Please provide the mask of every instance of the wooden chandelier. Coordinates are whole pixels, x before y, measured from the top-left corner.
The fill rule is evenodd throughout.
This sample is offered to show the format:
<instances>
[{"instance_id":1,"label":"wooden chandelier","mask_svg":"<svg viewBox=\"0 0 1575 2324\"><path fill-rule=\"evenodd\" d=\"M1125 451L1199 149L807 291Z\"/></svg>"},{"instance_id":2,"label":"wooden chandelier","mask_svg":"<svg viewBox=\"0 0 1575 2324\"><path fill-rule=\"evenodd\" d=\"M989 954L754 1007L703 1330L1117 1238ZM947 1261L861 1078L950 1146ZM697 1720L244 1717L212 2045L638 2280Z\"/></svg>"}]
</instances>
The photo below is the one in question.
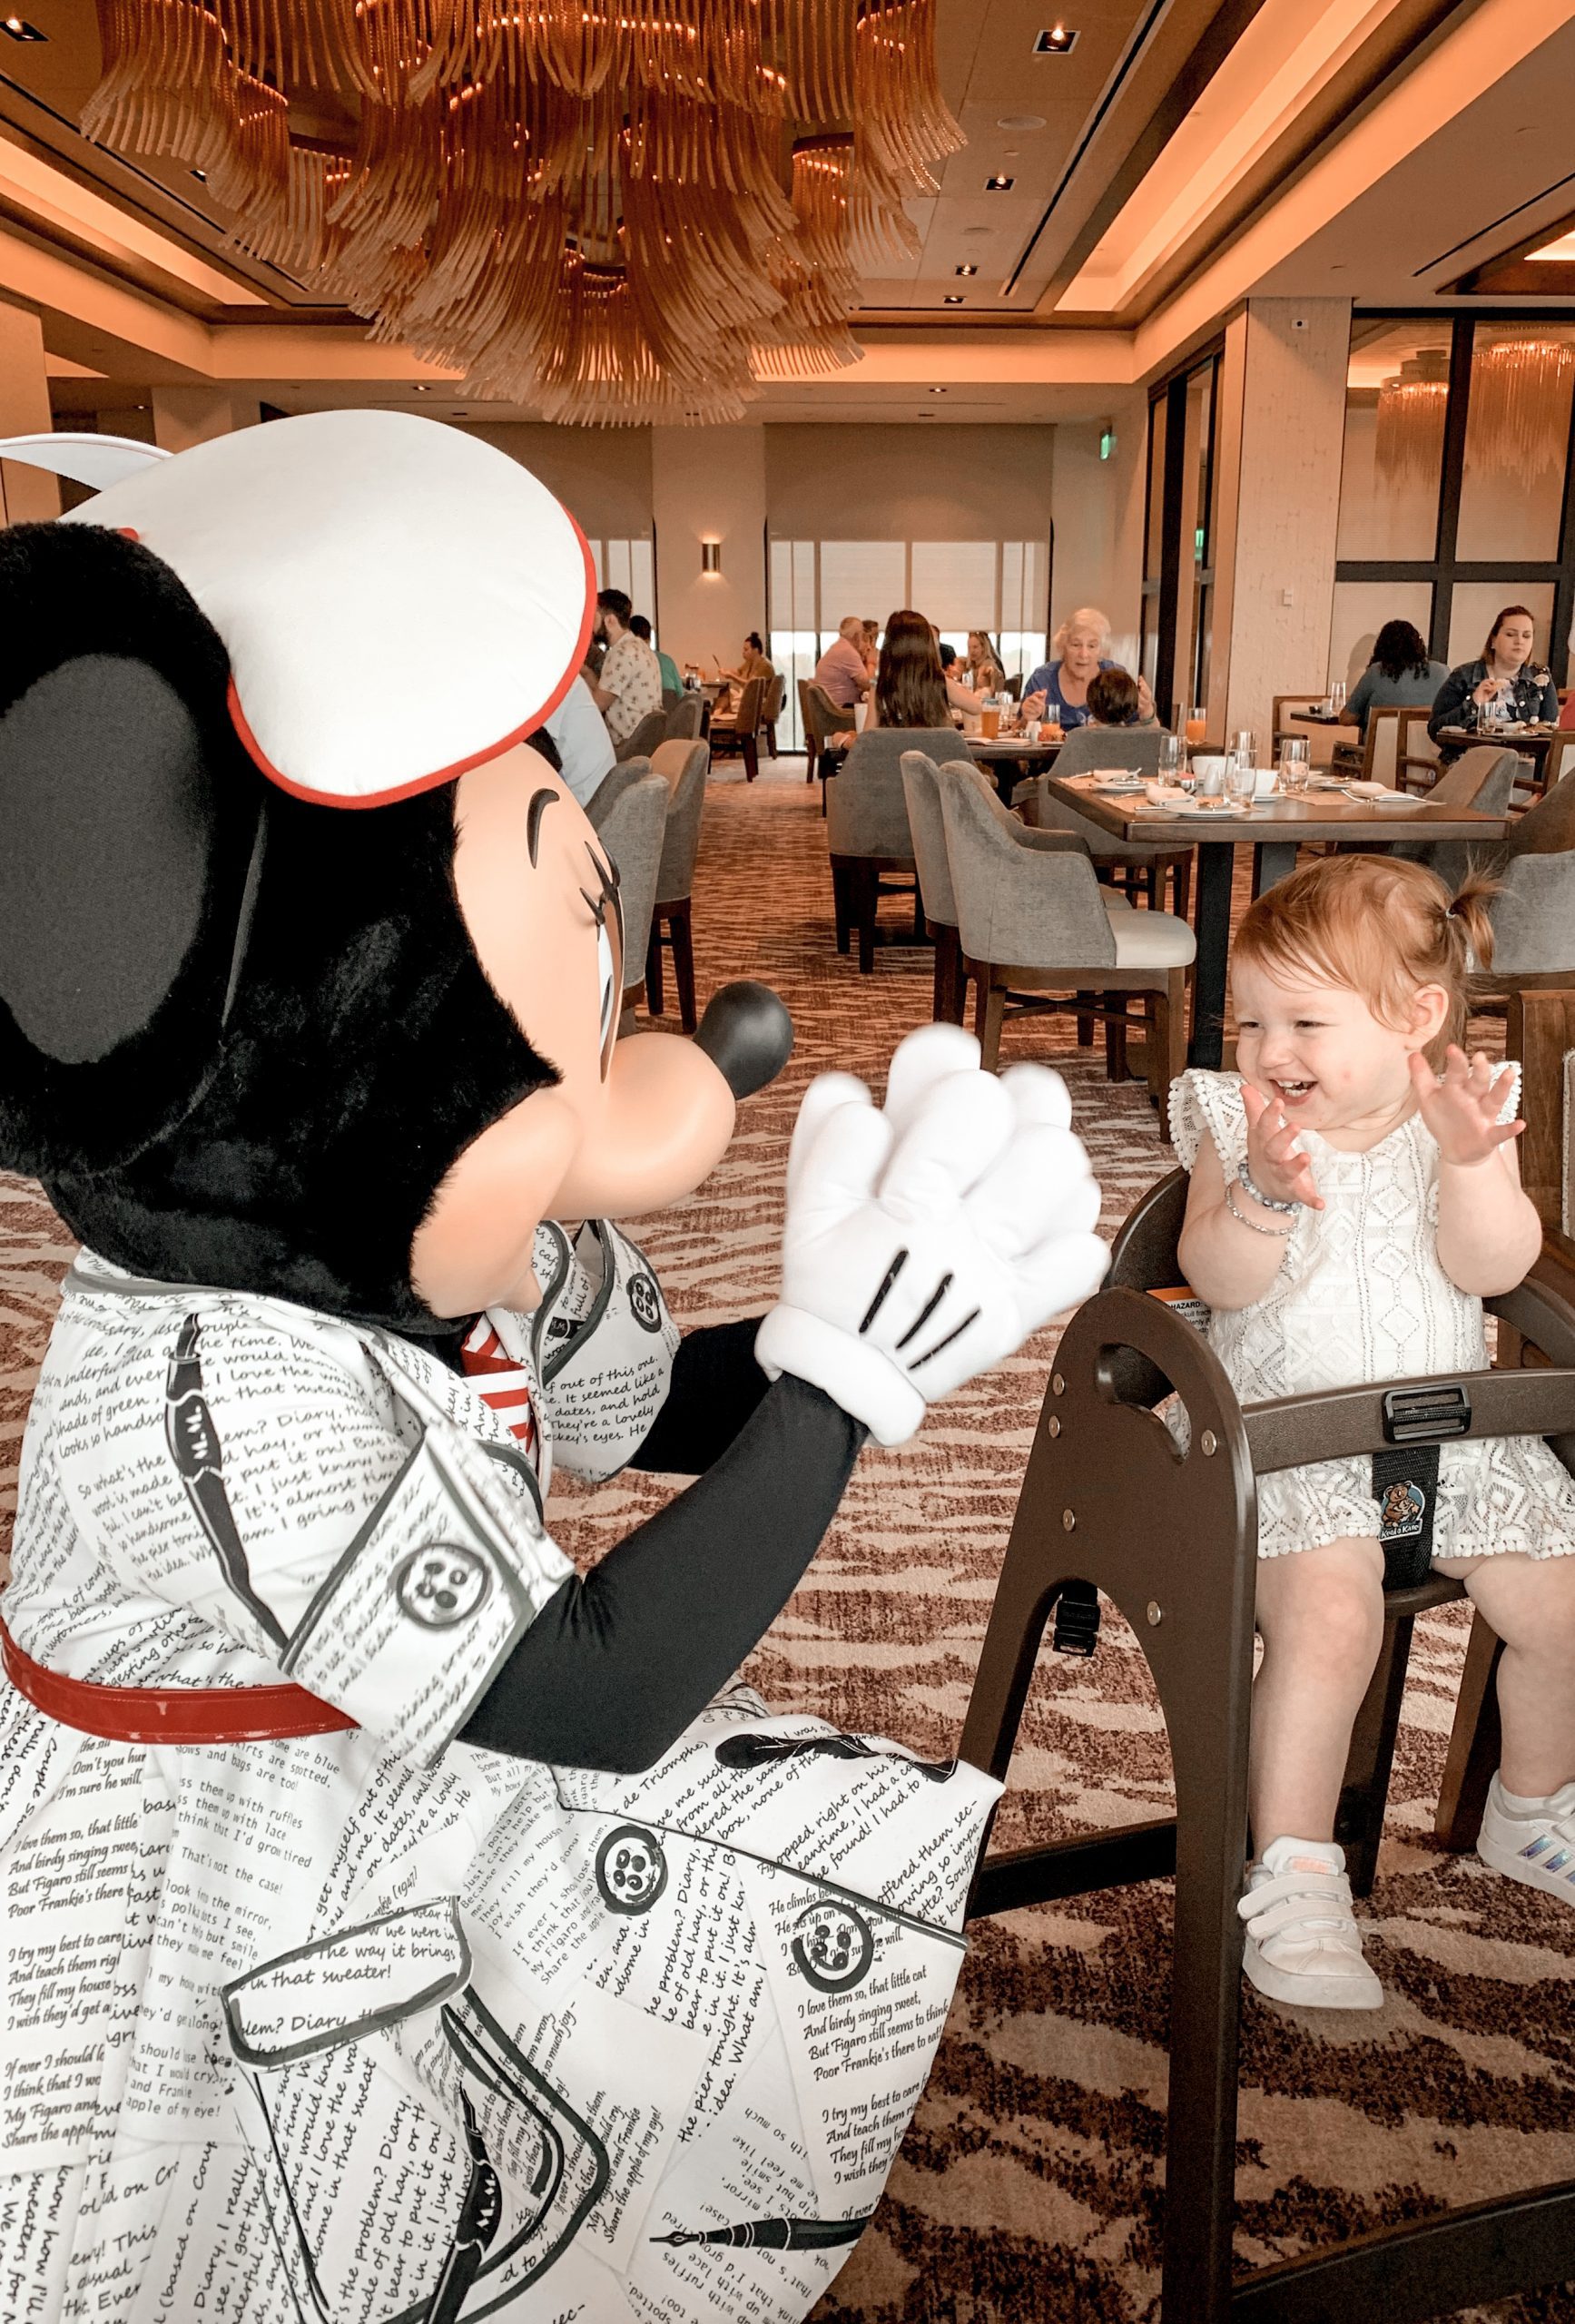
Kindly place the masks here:
<instances>
[{"instance_id":1,"label":"wooden chandelier","mask_svg":"<svg viewBox=\"0 0 1575 2324\"><path fill-rule=\"evenodd\" d=\"M233 241L371 319L374 337L466 373L471 395L536 404L549 419L661 422L737 419L763 379L820 376L859 359L847 320L861 266L916 251L903 199L937 191L930 166L964 143L938 88L932 0L98 0L105 70L83 117L86 134L122 154L171 155L205 173L212 195L234 212Z\"/></svg>"}]
</instances>

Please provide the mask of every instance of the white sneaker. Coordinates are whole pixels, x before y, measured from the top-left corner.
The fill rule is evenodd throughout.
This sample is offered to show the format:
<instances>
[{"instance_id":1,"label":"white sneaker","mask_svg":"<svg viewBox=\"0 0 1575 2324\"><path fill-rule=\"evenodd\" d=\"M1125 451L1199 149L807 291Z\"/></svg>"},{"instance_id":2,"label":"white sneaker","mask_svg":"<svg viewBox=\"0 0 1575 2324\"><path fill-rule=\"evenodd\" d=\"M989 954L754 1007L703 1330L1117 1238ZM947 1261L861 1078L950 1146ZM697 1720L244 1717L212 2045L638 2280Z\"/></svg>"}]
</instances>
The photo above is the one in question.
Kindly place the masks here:
<instances>
[{"instance_id":1,"label":"white sneaker","mask_svg":"<svg viewBox=\"0 0 1575 2324\"><path fill-rule=\"evenodd\" d=\"M1334 1843L1275 1838L1248 1874L1248 1888L1236 1907L1247 1928L1243 1965L1248 1980L1267 1997L1301 2007L1347 2010L1379 2008L1383 1998L1380 1981L1363 1958L1361 1935L1353 1915L1351 1886L1344 1873L1343 1850Z\"/></svg>"},{"instance_id":2,"label":"white sneaker","mask_svg":"<svg viewBox=\"0 0 1575 2324\"><path fill-rule=\"evenodd\" d=\"M1566 1784L1559 1792L1536 1803L1532 1812L1510 1812L1498 1775L1491 1782L1477 1851L1483 1862L1508 1877L1561 1897L1568 1904L1575 1907L1575 1781Z\"/></svg>"}]
</instances>

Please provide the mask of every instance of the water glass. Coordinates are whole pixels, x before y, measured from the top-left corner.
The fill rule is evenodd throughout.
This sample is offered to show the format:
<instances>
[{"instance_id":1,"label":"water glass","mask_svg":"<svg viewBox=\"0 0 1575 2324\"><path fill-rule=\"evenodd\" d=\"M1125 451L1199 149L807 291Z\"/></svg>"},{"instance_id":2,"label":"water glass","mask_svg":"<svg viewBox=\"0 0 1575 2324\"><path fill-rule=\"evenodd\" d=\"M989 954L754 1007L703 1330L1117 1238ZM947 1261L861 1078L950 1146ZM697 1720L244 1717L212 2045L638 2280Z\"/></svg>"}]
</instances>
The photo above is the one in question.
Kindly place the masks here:
<instances>
[{"instance_id":1,"label":"water glass","mask_svg":"<svg viewBox=\"0 0 1575 2324\"><path fill-rule=\"evenodd\" d=\"M1344 711L1347 697L1347 687L1345 683L1342 681L1332 684L1329 689L1329 699L1332 714L1338 717Z\"/></svg>"},{"instance_id":2,"label":"water glass","mask_svg":"<svg viewBox=\"0 0 1575 2324\"><path fill-rule=\"evenodd\" d=\"M1166 785L1175 786L1185 769L1185 749L1181 738L1172 734L1163 734L1158 741L1157 777Z\"/></svg>"},{"instance_id":3,"label":"water glass","mask_svg":"<svg viewBox=\"0 0 1575 2324\"><path fill-rule=\"evenodd\" d=\"M1227 756L1225 773L1226 795L1233 810L1238 812L1249 812L1255 793L1256 781L1255 753L1252 749L1234 751Z\"/></svg>"},{"instance_id":4,"label":"water glass","mask_svg":"<svg viewBox=\"0 0 1575 2324\"><path fill-rule=\"evenodd\" d=\"M1230 751L1238 757L1244 756L1255 763L1255 735L1253 730L1238 730L1235 734L1229 746Z\"/></svg>"},{"instance_id":5,"label":"water glass","mask_svg":"<svg viewBox=\"0 0 1575 2324\"><path fill-rule=\"evenodd\" d=\"M1304 738L1290 738L1282 743L1278 767L1278 782L1281 792L1292 797L1306 793L1310 777L1309 743Z\"/></svg>"}]
</instances>

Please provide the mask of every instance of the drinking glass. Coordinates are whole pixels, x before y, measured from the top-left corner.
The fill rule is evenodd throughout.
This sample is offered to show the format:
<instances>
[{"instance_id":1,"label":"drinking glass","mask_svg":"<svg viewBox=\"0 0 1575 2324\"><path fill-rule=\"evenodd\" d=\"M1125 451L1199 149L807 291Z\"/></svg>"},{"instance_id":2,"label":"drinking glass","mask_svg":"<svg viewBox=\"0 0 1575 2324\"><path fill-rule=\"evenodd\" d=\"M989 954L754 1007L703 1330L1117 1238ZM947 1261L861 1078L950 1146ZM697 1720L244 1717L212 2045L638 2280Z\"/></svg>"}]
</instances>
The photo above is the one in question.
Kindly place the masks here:
<instances>
[{"instance_id":1,"label":"drinking glass","mask_svg":"<svg viewBox=\"0 0 1575 2324\"><path fill-rule=\"evenodd\" d=\"M980 732L982 740L990 741L998 738L1000 727L1001 713L999 699L993 695L985 695L980 707Z\"/></svg>"},{"instance_id":2,"label":"drinking glass","mask_svg":"<svg viewBox=\"0 0 1575 2324\"><path fill-rule=\"evenodd\" d=\"M1203 743L1206 728L1206 718L1205 709L1201 706L1195 705L1186 708L1183 724L1184 739L1189 747L1196 748Z\"/></svg>"},{"instance_id":3,"label":"drinking glass","mask_svg":"<svg viewBox=\"0 0 1575 2324\"><path fill-rule=\"evenodd\" d=\"M1255 753L1250 749L1234 751L1227 755L1225 774L1226 795L1234 812L1245 813L1250 810L1255 793L1256 773Z\"/></svg>"},{"instance_id":4,"label":"drinking glass","mask_svg":"<svg viewBox=\"0 0 1575 2324\"><path fill-rule=\"evenodd\" d=\"M1237 756L1245 756L1255 762L1255 735L1253 730L1238 730L1235 734L1229 748Z\"/></svg>"},{"instance_id":5,"label":"drinking glass","mask_svg":"<svg viewBox=\"0 0 1575 2324\"><path fill-rule=\"evenodd\" d=\"M1307 791L1310 776L1310 746L1306 738L1287 738L1281 746L1278 768L1278 781L1281 791L1288 795L1298 795Z\"/></svg>"},{"instance_id":6,"label":"drinking glass","mask_svg":"<svg viewBox=\"0 0 1575 2324\"><path fill-rule=\"evenodd\" d=\"M1174 787L1184 770L1185 752L1182 739L1174 734L1165 734L1160 738L1158 747L1157 773L1160 781Z\"/></svg>"},{"instance_id":7,"label":"drinking glass","mask_svg":"<svg viewBox=\"0 0 1575 2324\"><path fill-rule=\"evenodd\" d=\"M1347 687L1345 683L1342 681L1332 684L1329 689L1329 699L1332 714L1337 717L1343 713L1347 698Z\"/></svg>"}]
</instances>

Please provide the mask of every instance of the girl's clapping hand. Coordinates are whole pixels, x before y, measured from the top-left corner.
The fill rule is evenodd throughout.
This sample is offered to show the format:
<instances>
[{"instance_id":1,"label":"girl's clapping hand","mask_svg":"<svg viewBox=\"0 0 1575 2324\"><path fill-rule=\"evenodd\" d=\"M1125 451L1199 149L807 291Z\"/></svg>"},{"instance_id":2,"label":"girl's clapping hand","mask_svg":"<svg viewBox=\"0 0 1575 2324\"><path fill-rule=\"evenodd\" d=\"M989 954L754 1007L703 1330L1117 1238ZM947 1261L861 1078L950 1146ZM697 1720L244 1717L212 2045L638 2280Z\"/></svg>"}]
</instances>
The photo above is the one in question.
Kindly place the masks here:
<instances>
[{"instance_id":1,"label":"girl's clapping hand","mask_svg":"<svg viewBox=\"0 0 1575 2324\"><path fill-rule=\"evenodd\" d=\"M1422 1118L1436 1141L1443 1162L1459 1166L1476 1165L1524 1132L1525 1121L1501 1122L1496 1118L1504 1103L1507 1067L1494 1068L1481 1052L1469 1060L1459 1046L1449 1045L1442 1078L1437 1078L1422 1054L1413 1055L1409 1066Z\"/></svg>"},{"instance_id":2,"label":"girl's clapping hand","mask_svg":"<svg viewBox=\"0 0 1575 2324\"><path fill-rule=\"evenodd\" d=\"M1251 1083L1243 1080L1242 1097L1248 1124L1248 1169L1255 1185L1267 1195L1317 1209L1324 1208L1307 1155L1295 1149L1296 1128L1287 1123L1280 1105L1270 1100Z\"/></svg>"}]
</instances>

